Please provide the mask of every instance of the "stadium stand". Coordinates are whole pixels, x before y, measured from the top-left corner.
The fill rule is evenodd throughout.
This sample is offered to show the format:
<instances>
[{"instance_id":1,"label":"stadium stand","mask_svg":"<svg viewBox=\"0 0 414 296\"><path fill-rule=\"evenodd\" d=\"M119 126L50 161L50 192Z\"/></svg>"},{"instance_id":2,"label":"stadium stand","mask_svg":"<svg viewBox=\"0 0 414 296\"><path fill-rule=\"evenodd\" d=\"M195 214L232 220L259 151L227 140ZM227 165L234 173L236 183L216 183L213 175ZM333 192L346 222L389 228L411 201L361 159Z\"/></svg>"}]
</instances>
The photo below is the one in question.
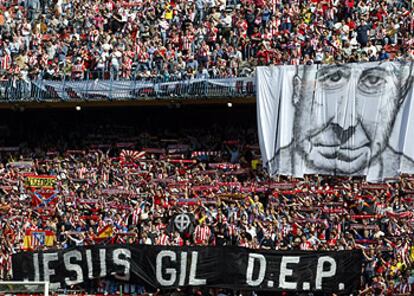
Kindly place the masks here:
<instances>
[{"instance_id":1,"label":"stadium stand","mask_svg":"<svg viewBox=\"0 0 414 296\"><path fill-rule=\"evenodd\" d=\"M120 114L108 109L104 115L84 112L64 114L55 110L31 113L16 105L13 115L1 113L0 144L0 280L12 280L12 255L22 251L64 250L73 247L121 244L171 246L235 246L256 250L322 251L363 250L363 265L359 295L414 296L414 175L402 175L383 184L368 184L363 178L308 175L303 179L288 177L270 178L262 167L253 107L237 111L182 109L180 104L170 103L168 111L152 111L123 110ZM381 61L414 61L414 27L413 2L405 0L131 0L5 0L0 2L0 96L2 103L48 100L72 101L157 98L212 98L253 97L255 93L255 68L264 65L336 64ZM122 283L111 279L97 279L87 284L62 287L60 294L86 295L176 295L230 296L239 295L320 295L316 293L263 292L194 288L156 291L144 285ZM193 214L192 225L184 235L170 225L173 217L183 212Z\"/></svg>"},{"instance_id":2,"label":"stadium stand","mask_svg":"<svg viewBox=\"0 0 414 296\"><path fill-rule=\"evenodd\" d=\"M1 278L10 278L11 255L21 250L37 251L101 244L129 243L134 245L189 246L239 246L253 249L278 250L339 250L362 249L365 257L360 295L412 295L414 251L413 238L413 204L414 176L404 176L383 184L369 184L360 178L327 177L311 175L303 179L288 178L272 179L261 168L254 117L254 108L248 107L237 109L209 107L207 111L194 108L171 110L165 114L165 109L152 111L153 117L145 117L146 110L128 110L95 112L61 111L47 117L48 111L16 114L2 120L17 126L16 133L7 135L7 128L3 128L0 171L1 192L0 207L2 228L1 237ZM195 214L193 228L184 236L171 227L171 218L182 211ZM190 289L172 292L159 291L157 295L235 295L233 291ZM115 294L119 289L119 283L106 280L90 283L89 292ZM51 177L55 185L51 194L36 187L37 194L31 194L30 188L36 184L29 181L35 174L43 180ZM147 293L144 286L123 284L123 293L134 295ZM85 288L74 285L61 292L80 291ZM40 242L32 233L44 233L46 239ZM30 132L23 128L32 125ZM138 118L134 124L133 113Z\"/></svg>"},{"instance_id":3,"label":"stadium stand","mask_svg":"<svg viewBox=\"0 0 414 296\"><path fill-rule=\"evenodd\" d=\"M257 65L281 64L324 64L366 61L414 59L412 3L406 0L379 1L329 0L294 1L272 0L163 0L154 2L150 0L126 1L100 1L88 0L64 1L28 0L24 1L2 1L0 15L0 60L2 80L12 78L30 80L41 78L56 80L158 78L165 80L181 80L191 78L206 78L250 76Z\"/></svg>"}]
</instances>

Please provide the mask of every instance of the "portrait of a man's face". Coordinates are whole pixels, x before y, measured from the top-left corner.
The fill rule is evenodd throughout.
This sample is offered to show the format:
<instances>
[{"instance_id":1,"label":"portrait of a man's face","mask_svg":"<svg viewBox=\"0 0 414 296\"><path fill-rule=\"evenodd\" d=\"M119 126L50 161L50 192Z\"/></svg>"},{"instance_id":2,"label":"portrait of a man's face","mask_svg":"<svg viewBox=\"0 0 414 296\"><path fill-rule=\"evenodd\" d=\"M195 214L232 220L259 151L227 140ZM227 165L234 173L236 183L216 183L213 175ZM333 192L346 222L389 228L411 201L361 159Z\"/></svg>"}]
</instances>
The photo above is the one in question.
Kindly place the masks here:
<instances>
[{"instance_id":1,"label":"portrait of a man's face","mask_svg":"<svg viewBox=\"0 0 414 296\"><path fill-rule=\"evenodd\" d=\"M413 63L398 63L389 62L359 64L312 66L298 66L282 69L269 69L262 77L271 77L272 81L282 78L269 92L263 92L263 96L273 101L264 101L259 93L259 125L267 124L269 102L275 106L273 110L278 124L262 129L267 133L268 128L273 129L275 134L275 146L270 146L266 140L262 146L267 152L269 147L275 152L268 162L271 174L279 172L297 175L312 173L343 175L365 175L373 166L379 175L389 174L383 170L391 169L398 173L401 166L398 162L406 161L404 167L414 168L414 162L402 152L394 149L394 145L390 145L390 137L395 134L394 125L402 129L395 142L405 144L408 128L413 120L406 114L411 107L403 109L402 106L413 104L412 99ZM266 121L260 122L261 108L265 108ZM285 78L290 76L292 80L287 87ZM393 161L392 165L383 165L387 161ZM291 102L286 103L289 95Z\"/></svg>"},{"instance_id":2,"label":"portrait of a man's face","mask_svg":"<svg viewBox=\"0 0 414 296\"><path fill-rule=\"evenodd\" d=\"M305 67L300 68L293 82L293 103L295 107L294 130L294 138L295 148L304 158L308 167L315 168L322 172L347 175L361 172L375 161L387 147L390 134L399 108L404 100L411 81L411 65L403 65L391 63L369 64L333 65L310 69Z\"/></svg>"}]
</instances>

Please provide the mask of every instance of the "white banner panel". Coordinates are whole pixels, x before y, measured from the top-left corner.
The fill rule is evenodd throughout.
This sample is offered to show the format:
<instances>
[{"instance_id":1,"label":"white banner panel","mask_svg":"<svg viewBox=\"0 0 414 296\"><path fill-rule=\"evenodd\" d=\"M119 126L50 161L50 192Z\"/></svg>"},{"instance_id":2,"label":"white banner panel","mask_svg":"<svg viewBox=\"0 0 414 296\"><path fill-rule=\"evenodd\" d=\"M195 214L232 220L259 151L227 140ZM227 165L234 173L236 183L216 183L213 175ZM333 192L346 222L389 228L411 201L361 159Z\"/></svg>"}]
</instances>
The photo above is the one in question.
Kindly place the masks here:
<instances>
[{"instance_id":1,"label":"white banner panel","mask_svg":"<svg viewBox=\"0 0 414 296\"><path fill-rule=\"evenodd\" d=\"M259 67L257 71L257 104L259 139L263 162L271 175L281 174L301 177L305 174L352 175L366 176L368 181L375 182L404 173L414 173L414 94L413 89L414 63L406 63L386 62L388 63L370 63L335 65L315 65Z\"/></svg>"}]
</instances>

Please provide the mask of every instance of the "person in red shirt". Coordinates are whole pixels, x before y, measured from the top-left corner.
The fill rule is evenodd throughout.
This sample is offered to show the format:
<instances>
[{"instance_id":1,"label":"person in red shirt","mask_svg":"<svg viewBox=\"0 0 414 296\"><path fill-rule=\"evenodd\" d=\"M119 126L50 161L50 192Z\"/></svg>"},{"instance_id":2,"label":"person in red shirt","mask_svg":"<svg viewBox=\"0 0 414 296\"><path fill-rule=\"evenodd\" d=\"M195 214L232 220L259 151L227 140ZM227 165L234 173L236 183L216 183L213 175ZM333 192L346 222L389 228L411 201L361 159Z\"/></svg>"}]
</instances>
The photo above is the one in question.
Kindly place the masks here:
<instances>
[{"instance_id":1,"label":"person in red shirt","mask_svg":"<svg viewBox=\"0 0 414 296\"><path fill-rule=\"evenodd\" d=\"M348 16L346 23L348 26L350 31L354 31L356 28L356 23L349 17Z\"/></svg>"},{"instance_id":2,"label":"person in red shirt","mask_svg":"<svg viewBox=\"0 0 414 296\"><path fill-rule=\"evenodd\" d=\"M261 65L267 65L270 61L270 54L268 50L267 50L263 44L261 45L260 46L258 53L257 51L256 57L258 58L260 66Z\"/></svg>"}]
</instances>

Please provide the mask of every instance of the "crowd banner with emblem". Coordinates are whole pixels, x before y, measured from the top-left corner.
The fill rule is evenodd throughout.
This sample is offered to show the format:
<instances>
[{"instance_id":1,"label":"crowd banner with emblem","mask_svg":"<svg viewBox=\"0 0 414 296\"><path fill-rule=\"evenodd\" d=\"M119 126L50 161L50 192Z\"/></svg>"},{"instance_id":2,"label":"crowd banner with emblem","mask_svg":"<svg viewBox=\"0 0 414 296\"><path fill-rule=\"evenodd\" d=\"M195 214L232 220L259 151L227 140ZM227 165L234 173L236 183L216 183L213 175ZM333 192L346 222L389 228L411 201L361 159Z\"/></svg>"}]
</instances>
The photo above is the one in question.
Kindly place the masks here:
<instances>
[{"instance_id":1,"label":"crowd banner with emblem","mask_svg":"<svg viewBox=\"0 0 414 296\"><path fill-rule=\"evenodd\" d=\"M27 230L24 237L23 242L23 249L28 251L36 249L40 247L47 246L51 247L55 244L56 238L55 232L48 230Z\"/></svg>"},{"instance_id":2,"label":"crowd banner with emblem","mask_svg":"<svg viewBox=\"0 0 414 296\"><path fill-rule=\"evenodd\" d=\"M375 62L340 65L310 65L257 67L257 106L259 139L263 162L271 175L281 174L302 177L306 174L319 174L353 176L365 176L369 182L383 182L388 178L397 176L403 173L414 174L414 106L414 94L413 90L414 70L414 62Z\"/></svg>"},{"instance_id":3,"label":"crowd banner with emblem","mask_svg":"<svg viewBox=\"0 0 414 296\"><path fill-rule=\"evenodd\" d=\"M31 194L32 198L32 205L36 207L46 207L53 204L57 201L59 191L56 190L57 178L56 176L44 175L26 175L25 184L26 190Z\"/></svg>"},{"instance_id":4,"label":"crowd banner with emblem","mask_svg":"<svg viewBox=\"0 0 414 296\"><path fill-rule=\"evenodd\" d=\"M199 286L262 291L312 291L348 295L357 291L360 282L363 253L359 250L330 252L326 251L311 252L305 251L275 251L253 250L235 247L178 247L115 245L98 245L94 246L71 248L58 251L36 252L24 252L13 255L12 259L14 280L49 281L53 290L77 284L82 284L94 279L110 278L137 284L144 284L154 288L167 289L191 286Z\"/></svg>"},{"instance_id":5,"label":"crowd banner with emblem","mask_svg":"<svg viewBox=\"0 0 414 296\"><path fill-rule=\"evenodd\" d=\"M46 189L41 189L37 190L34 190L31 192L32 196L32 205L36 207L45 207L49 205L55 204L56 200L57 202L58 193L60 193L56 190Z\"/></svg>"},{"instance_id":6,"label":"crowd banner with emblem","mask_svg":"<svg viewBox=\"0 0 414 296\"><path fill-rule=\"evenodd\" d=\"M196 223L195 219L194 214L190 213L179 213L174 215L170 218L170 220L167 229L170 232L178 231L180 233L185 236L188 236L192 234L194 230Z\"/></svg>"},{"instance_id":7,"label":"crowd banner with emblem","mask_svg":"<svg viewBox=\"0 0 414 296\"><path fill-rule=\"evenodd\" d=\"M57 178L55 177L57 176L43 175L27 175L26 177L25 184L27 188L35 188L52 189L55 187Z\"/></svg>"}]
</instances>

